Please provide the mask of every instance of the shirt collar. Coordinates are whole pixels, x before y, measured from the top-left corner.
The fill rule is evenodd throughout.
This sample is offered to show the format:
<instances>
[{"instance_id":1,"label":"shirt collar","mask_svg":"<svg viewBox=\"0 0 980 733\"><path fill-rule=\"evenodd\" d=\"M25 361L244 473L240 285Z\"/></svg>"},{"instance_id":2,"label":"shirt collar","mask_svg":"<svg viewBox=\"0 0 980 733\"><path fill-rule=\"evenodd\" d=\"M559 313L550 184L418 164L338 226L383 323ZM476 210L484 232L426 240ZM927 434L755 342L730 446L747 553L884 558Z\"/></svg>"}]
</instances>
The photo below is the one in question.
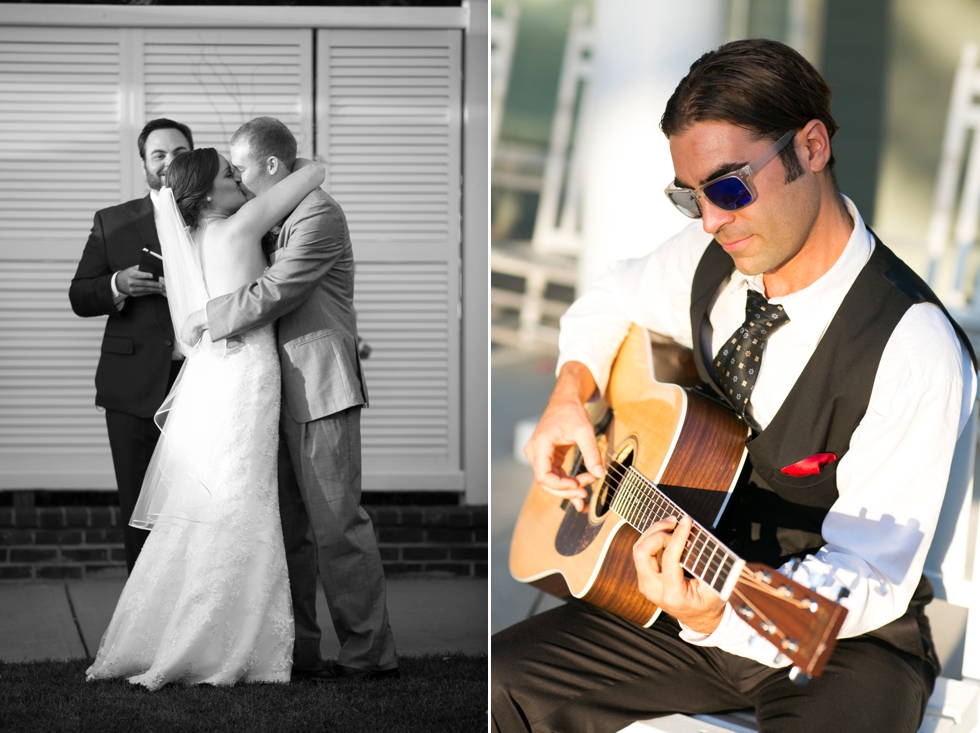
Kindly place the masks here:
<instances>
[{"instance_id":1,"label":"shirt collar","mask_svg":"<svg viewBox=\"0 0 980 733\"><path fill-rule=\"evenodd\" d=\"M814 346L818 343L847 292L870 257L874 245L872 237L854 203L848 197L841 195L854 223L853 229L843 252L831 268L816 281L804 289L784 296L772 298L770 302L783 306L791 322L801 336ZM764 294L763 275L746 276L735 270L729 284L731 290L749 288Z\"/></svg>"}]
</instances>

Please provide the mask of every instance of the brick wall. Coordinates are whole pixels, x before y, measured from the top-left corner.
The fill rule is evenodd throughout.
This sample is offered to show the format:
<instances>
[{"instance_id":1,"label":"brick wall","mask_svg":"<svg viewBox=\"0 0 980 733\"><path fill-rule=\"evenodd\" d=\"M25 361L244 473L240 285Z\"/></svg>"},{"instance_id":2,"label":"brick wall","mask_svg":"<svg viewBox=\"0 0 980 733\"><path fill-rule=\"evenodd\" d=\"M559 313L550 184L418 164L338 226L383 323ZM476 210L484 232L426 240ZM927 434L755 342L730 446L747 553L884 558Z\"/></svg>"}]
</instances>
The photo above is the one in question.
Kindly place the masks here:
<instances>
[{"instance_id":1,"label":"brick wall","mask_svg":"<svg viewBox=\"0 0 980 733\"><path fill-rule=\"evenodd\" d=\"M119 512L117 506L87 507L68 506L28 508L0 507L0 582L58 579L88 579L112 576L125 577L125 558ZM487 506L365 506L373 521L386 576L409 575L486 577L488 567Z\"/></svg>"}]
</instances>

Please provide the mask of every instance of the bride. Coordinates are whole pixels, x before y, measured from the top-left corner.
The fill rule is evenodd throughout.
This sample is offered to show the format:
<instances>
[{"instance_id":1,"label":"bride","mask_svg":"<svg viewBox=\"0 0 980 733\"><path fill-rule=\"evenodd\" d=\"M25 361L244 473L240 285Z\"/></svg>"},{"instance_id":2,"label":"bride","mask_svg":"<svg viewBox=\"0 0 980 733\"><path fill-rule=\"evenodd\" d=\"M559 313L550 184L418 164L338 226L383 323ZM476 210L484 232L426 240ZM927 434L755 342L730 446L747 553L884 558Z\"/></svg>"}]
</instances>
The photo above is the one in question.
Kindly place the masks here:
<instances>
[{"instance_id":1,"label":"bride","mask_svg":"<svg viewBox=\"0 0 980 733\"><path fill-rule=\"evenodd\" d=\"M178 344L187 358L175 386L157 415L162 434L148 469L131 524L152 530L119 600L87 680L125 677L154 691L168 683L230 685L236 682L289 682L295 633L278 504L277 471L280 371L274 324L229 341L211 342L207 335L198 345ZM178 155L169 167L168 187L161 190L157 214L169 306L174 324L182 323L209 300L259 278L267 265L259 239L325 179L322 165L298 159L292 173L262 196L248 202L227 160L210 147Z\"/></svg>"}]
</instances>

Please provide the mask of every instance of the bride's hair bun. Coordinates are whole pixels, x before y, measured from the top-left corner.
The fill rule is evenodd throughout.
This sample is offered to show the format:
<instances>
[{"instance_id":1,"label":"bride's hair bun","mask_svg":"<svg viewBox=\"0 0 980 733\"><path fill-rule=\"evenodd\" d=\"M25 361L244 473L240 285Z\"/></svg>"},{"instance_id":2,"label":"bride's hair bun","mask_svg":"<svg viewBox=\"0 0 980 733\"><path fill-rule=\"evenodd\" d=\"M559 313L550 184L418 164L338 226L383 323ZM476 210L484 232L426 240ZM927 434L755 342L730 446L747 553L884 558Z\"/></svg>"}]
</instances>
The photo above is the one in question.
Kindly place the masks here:
<instances>
[{"instance_id":1,"label":"bride's hair bun","mask_svg":"<svg viewBox=\"0 0 980 733\"><path fill-rule=\"evenodd\" d=\"M196 228L202 213L207 207L207 198L214 185L214 181L220 169L220 156L214 148L199 148L176 156L170 164L166 177L167 184L172 190L177 206L186 225L191 228Z\"/></svg>"}]
</instances>

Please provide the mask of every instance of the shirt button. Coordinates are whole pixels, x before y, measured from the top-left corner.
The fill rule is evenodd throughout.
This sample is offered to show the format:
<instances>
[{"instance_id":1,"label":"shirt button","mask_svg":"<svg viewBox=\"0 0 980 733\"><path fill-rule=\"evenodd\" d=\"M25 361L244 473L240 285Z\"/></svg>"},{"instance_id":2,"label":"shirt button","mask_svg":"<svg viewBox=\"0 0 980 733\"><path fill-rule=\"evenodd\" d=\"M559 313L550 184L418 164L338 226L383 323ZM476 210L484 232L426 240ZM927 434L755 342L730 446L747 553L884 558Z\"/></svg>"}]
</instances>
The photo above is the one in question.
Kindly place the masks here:
<instances>
[{"instance_id":1,"label":"shirt button","mask_svg":"<svg viewBox=\"0 0 980 733\"><path fill-rule=\"evenodd\" d=\"M729 543L729 545L733 551L740 551L742 545L741 544L738 540L734 540Z\"/></svg>"},{"instance_id":2,"label":"shirt button","mask_svg":"<svg viewBox=\"0 0 980 733\"><path fill-rule=\"evenodd\" d=\"M173 342L170 340L165 340L165 345L169 347L173 346Z\"/></svg>"}]
</instances>

